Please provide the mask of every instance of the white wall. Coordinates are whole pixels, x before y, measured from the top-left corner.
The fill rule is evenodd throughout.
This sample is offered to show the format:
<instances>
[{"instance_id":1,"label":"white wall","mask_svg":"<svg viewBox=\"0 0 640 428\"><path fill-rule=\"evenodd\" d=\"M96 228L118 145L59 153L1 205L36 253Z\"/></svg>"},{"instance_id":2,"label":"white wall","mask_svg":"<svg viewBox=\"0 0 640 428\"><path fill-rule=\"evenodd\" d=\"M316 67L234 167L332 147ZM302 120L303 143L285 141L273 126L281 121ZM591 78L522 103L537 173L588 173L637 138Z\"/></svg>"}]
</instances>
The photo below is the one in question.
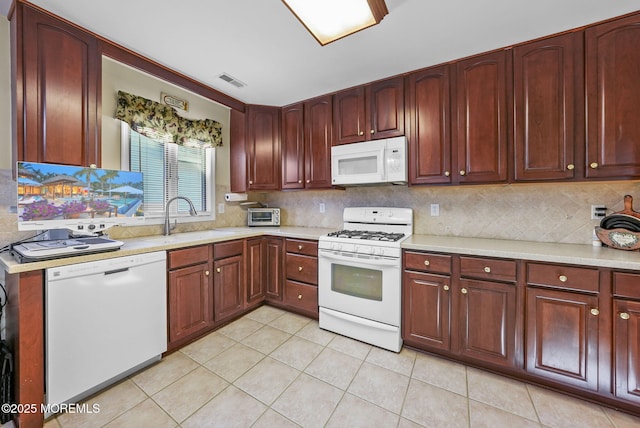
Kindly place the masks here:
<instances>
[{"instance_id":1,"label":"white wall","mask_svg":"<svg viewBox=\"0 0 640 428\"><path fill-rule=\"evenodd\" d=\"M216 148L216 185L222 185L229 184L229 134L230 112L229 108L139 71L107 58L103 58L102 65L102 168L120 169L120 121L114 118L117 99L117 91L120 90L152 100L160 102L161 91L187 100L189 104L189 112L178 111L178 115L191 119L214 119L222 124L223 147Z\"/></svg>"},{"instance_id":2,"label":"white wall","mask_svg":"<svg viewBox=\"0 0 640 428\"><path fill-rule=\"evenodd\" d=\"M0 15L0 118L0 170L5 169L11 169L11 128L11 79L10 66L11 62L10 49L10 28L9 21L4 17Z\"/></svg>"}]
</instances>

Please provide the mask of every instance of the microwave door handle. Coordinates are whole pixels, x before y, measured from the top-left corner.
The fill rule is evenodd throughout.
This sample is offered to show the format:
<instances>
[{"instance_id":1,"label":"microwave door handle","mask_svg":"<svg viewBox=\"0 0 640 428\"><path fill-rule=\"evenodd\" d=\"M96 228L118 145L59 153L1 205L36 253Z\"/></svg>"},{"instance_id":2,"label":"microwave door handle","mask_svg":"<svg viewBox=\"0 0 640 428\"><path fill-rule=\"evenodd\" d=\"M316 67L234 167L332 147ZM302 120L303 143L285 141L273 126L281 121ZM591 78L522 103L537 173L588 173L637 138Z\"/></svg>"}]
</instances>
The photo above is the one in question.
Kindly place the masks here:
<instances>
[{"instance_id":1,"label":"microwave door handle","mask_svg":"<svg viewBox=\"0 0 640 428\"><path fill-rule=\"evenodd\" d=\"M381 181L385 180L386 176L387 176L386 171L386 161L385 163L386 155L386 151L385 147L382 147L379 154L378 159L378 169L380 173L380 179Z\"/></svg>"}]
</instances>

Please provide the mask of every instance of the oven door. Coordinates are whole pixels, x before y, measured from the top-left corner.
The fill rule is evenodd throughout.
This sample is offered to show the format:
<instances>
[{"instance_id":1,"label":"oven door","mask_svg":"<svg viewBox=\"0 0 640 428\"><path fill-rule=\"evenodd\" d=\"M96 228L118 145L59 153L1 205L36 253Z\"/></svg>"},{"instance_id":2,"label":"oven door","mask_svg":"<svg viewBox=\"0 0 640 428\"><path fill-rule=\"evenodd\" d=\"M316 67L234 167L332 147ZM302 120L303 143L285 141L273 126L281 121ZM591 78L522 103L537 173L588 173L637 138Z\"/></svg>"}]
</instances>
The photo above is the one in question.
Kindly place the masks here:
<instances>
[{"instance_id":1,"label":"oven door","mask_svg":"<svg viewBox=\"0 0 640 428\"><path fill-rule=\"evenodd\" d=\"M318 255L319 270L318 284L319 306L344 313L395 326L400 326L401 284L400 259L396 258L386 258L320 249Z\"/></svg>"}]
</instances>

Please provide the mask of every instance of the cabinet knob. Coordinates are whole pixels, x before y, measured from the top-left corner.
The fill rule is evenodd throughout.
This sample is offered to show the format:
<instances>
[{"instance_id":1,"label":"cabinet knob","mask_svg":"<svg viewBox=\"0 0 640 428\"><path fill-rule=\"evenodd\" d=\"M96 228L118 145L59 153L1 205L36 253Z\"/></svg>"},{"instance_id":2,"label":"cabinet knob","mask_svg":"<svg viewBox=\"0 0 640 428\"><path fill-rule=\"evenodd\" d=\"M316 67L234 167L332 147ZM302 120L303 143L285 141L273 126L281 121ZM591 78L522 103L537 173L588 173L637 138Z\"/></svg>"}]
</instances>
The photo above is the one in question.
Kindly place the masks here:
<instances>
[{"instance_id":1,"label":"cabinet knob","mask_svg":"<svg viewBox=\"0 0 640 428\"><path fill-rule=\"evenodd\" d=\"M297 296L298 300L302 300L303 296L304 295L300 294Z\"/></svg>"},{"instance_id":2,"label":"cabinet knob","mask_svg":"<svg viewBox=\"0 0 640 428\"><path fill-rule=\"evenodd\" d=\"M575 167L575 165L573 164L568 164L567 166L567 170L573 170Z\"/></svg>"},{"instance_id":3,"label":"cabinet knob","mask_svg":"<svg viewBox=\"0 0 640 428\"><path fill-rule=\"evenodd\" d=\"M462 176L466 175L466 171L465 170L461 170L460 169L459 174Z\"/></svg>"},{"instance_id":4,"label":"cabinet knob","mask_svg":"<svg viewBox=\"0 0 640 428\"><path fill-rule=\"evenodd\" d=\"M307 178L306 183L310 183L310 180L308 179Z\"/></svg>"},{"instance_id":5,"label":"cabinet knob","mask_svg":"<svg viewBox=\"0 0 640 428\"><path fill-rule=\"evenodd\" d=\"M444 285L443 288L444 291L449 291L450 287L448 285Z\"/></svg>"},{"instance_id":6,"label":"cabinet knob","mask_svg":"<svg viewBox=\"0 0 640 428\"><path fill-rule=\"evenodd\" d=\"M300 273L303 269L303 267L301 266L300 267L299 265L298 270Z\"/></svg>"},{"instance_id":7,"label":"cabinet knob","mask_svg":"<svg viewBox=\"0 0 640 428\"><path fill-rule=\"evenodd\" d=\"M557 278L562 282L566 282L568 279L568 277L564 275L561 275Z\"/></svg>"},{"instance_id":8,"label":"cabinet knob","mask_svg":"<svg viewBox=\"0 0 640 428\"><path fill-rule=\"evenodd\" d=\"M468 290L466 288L462 288L461 291L462 294L467 294Z\"/></svg>"},{"instance_id":9,"label":"cabinet knob","mask_svg":"<svg viewBox=\"0 0 640 428\"><path fill-rule=\"evenodd\" d=\"M205 276L209 276L210 273L209 270L206 270L204 273Z\"/></svg>"},{"instance_id":10,"label":"cabinet knob","mask_svg":"<svg viewBox=\"0 0 640 428\"><path fill-rule=\"evenodd\" d=\"M297 249L298 247L298 250L302 250L303 249L303 245L298 245Z\"/></svg>"},{"instance_id":11,"label":"cabinet knob","mask_svg":"<svg viewBox=\"0 0 640 428\"><path fill-rule=\"evenodd\" d=\"M623 312L619 314L620 318L624 320L628 320L630 317L629 313Z\"/></svg>"},{"instance_id":12,"label":"cabinet knob","mask_svg":"<svg viewBox=\"0 0 640 428\"><path fill-rule=\"evenodd\" d=\"M253 183L253 181L251 180L249 180L249 184L252 185Z\"/></svg>"},{"instance_id":13,"label":"cabinet knob","mask_svg":"<svg viewBox=\"0 0 640 428\"><path fill-rule=\"evenodd\" d=\"M370 132L370 134L373 134L371 135L375 134L375 130L373 129L371 129Z\"/></svg>"},{"instance_id":14,"label":"cabinet knob","mask_svg":"<svg viewBox=\"0 0 640 428\"><path fill-rule=\"evenodd\" d=\"M591 163L590 163L589 167L593 169L599 168L597 167L599 166L598 163L594 162L593 162Z\"/></svg>"},{"instance_id":15,"label":"cabinet knob","mask_svg":"<svg viewBox=\"0 0 640 428\"><path fill-rule=\"evenodd\" d=\"M430 261L428 260L424 260L424 264L425 266L429 266L430 265Z\"/></svg>"},{"instance_id":16,"label":"cabinet knob","mask_svg":"<svg viewBox=\"0 0 640 428\"><path fill-rule=\"evenodd\" d=\"M361 136L365 135L364 134L364 131L359 131L358 135Z\"/></svg>"},{"instance_id":17,"label":"cabinet knob","mask_svg":"<svg viewBox=\"0 0 640 428\"><path fill-rule=\"evenodd\" d=\"M485 273L489 273L491 272L491 268L489 266L485 266L484 269L483 269Z\"/></svg>"},{"instance_id":18,"label":"cabinet knob","mask_svg":"<svg viewBox=\"0 0 640 428\"><path fill-rule=\"evenodd\" d=\"M298 180L298 183L301 184L302 182L302 180Z\"/></svg>"},{"instance_id":19,"label":"cabinet knob","mask_svg":"<svg viewBox=\"0 0 640 428\"><path fill-rule=\"evenodd\" d=\"M599 309L595 308L592 308L590 311L591 314L595 316L599 315Z\"/></svg>"},{"instance_id":20,"label":"cabinet knob","mask_svg":"<svg viewBox=\"0 0 640 428\"><path fill-rule=\"evenodd\" d=\"M450 172L449 171L445 171L444 174L447 178L448 177L450 176Z\"/></svg>"},{"instance_id":21,"label":"cabinet knob","mask_svg":"<svg viewBox=\"0 0 640 428\"><path fill-rule=\"evenodd\" d=\"M221 272L221 268L216 268L216 272L219 273Z\"/></svg>"}]
</instances>

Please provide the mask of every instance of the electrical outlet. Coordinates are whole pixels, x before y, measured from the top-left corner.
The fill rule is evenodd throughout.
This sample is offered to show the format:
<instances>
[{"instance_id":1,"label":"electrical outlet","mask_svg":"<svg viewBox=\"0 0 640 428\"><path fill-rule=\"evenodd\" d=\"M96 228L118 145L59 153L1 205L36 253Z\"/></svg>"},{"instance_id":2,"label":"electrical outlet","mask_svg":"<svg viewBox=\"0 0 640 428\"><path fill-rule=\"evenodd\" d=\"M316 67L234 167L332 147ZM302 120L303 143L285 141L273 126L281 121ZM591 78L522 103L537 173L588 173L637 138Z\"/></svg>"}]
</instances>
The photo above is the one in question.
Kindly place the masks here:
<instances>
[{"instance_id":1,"label":"electrical outlet","mask_svg":"<svg viewBox=\"0 0 640 428\"><path fill-rule=\"evenodd\" d=\"M594 220L600 220L605 217L606 213L606 206L604 205L591 205L591 219Z\"/></svg>"},{"instance_id":2,"label":"electrical outlet","mask_svg":"<svg viewBox=\"0 0 640 428\"><path fill-rule=\"evenodd\" d=\"M225 204L223 203L219 203L218 206L218 212L219 214L223 214L225 211Z\"/></svg>"},{"instance_id":3,"label":"electrical outlet","mask_svg":"<svg viewBox=\"0 0 640 428\"><path fill-rule=\"evenodd\" d=\"M435 217L439 216L439 204L431 204L430 207L430 215Z\"/></svg>"},{"instance_id":4,"label":"electrical outlet","mask_svg":"<svg viewBox=\"0 0 640 428\"><path fill-rule=\"evenodd\" d=\"M319 205L319 209L320 213L325 213L326 207L325 208L325 203L320 203Z\"/></svg>"}]
</instances>

